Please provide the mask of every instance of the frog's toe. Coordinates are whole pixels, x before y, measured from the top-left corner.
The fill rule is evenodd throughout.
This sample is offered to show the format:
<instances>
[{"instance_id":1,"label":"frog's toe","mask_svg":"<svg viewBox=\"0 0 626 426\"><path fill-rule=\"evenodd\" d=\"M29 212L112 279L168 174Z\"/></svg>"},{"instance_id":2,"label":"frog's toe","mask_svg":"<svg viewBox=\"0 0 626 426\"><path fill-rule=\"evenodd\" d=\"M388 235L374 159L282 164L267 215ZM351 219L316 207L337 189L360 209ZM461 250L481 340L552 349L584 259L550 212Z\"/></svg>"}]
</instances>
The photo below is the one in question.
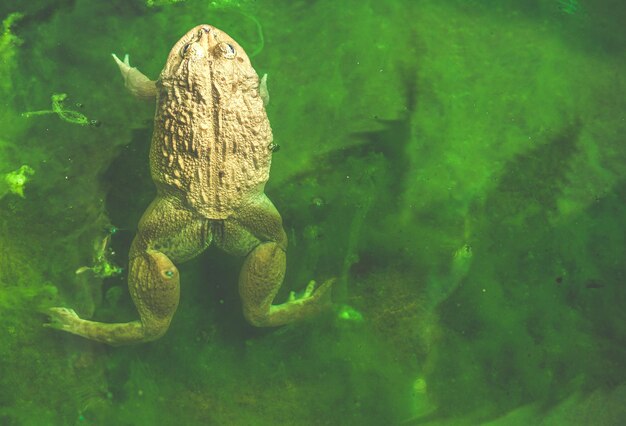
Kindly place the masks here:
<instances>
[{"instance_id":1,"label":"frog's toe","mask_svg":"<svg viewBox=\"0 0 626 426\"><path fill-rule=\"evenodd\" d=\"M325 303L330 303L331 299L330 300L332 286L336 281L335 276L325 281L320 285L316 288L312 289L310 297L317 299ZM308 291L311 284L310 282L306 291ZM313 287L315 287L315 283L313 280Z\"/></svg>"},{"instance_id":2,"label":"frog's toe","mask_svg":"<svg viewBox=\"0 0 626 426\"><path fill-rule=\"evenodd\" d=\"M80 320L80 318L76 312L73 309L60 307L53 307L48 310L48 313L50 322L44 323L44 327L48 327L67 331L71 329L76 322Z\"/></svg>"},{"instance_id":3,"label":"frog's toe","mask_svg":"<svg viewBox=\"0 0 626 426\"><path fill-rule=\"evenodd\" d=\"M316 286L316 282L313 280L311 280L307 285L307 286L304 292L303 298L306 298L311 297L314 291Z\"/></svg>"},{"instance_id":4,"label":"frog's toe","mask_svg":"<svg viewBox=\"0 0 626 426\"><path fill-rule=\"evenodd\" d=\"M293 291L291 291L288 298L288 302L292 302L299 301L306 299L320 299L328 293L330 289L336 278L333 278L326 281L322 284L318 286L316 281L314 280L309 281L304 291L298 294Z\"/></svg>"},{"instance_id":5,"label":"frog's toe","mask_svg":"<svg viewBox=\"0 0 626 426\"><path fill-rule=\"evenodd\" d=\"M129 70L128 69L132 68L129 62L129 55L127 54L124 55L124 59L122 60L114 53L111 54L111 55L122 72L123 73L124 73Z\"/></svg>"}]
</instances>

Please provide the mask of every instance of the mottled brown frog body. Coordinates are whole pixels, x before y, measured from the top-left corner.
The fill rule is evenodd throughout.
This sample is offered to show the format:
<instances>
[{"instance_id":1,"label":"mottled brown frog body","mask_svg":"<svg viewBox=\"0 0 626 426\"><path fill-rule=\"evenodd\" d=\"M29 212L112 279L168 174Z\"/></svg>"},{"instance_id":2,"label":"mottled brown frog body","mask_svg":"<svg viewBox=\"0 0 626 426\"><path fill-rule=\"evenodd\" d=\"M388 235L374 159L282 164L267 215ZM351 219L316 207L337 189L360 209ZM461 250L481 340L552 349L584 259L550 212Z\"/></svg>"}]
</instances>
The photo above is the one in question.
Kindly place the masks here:
<instances>
[{"instance_id":1,"label":"mottled brown frog body","mask_svg":"<svg viewBox=\"0 0 626 426\"><path fill-rule=\"evenodd\" d=\"M242 48L228 36L209 27L201 26L191 31L174 46L157 83L157 109L155 117L155 128L150 156L153 179L161 191L174 191L194 209L209 219L224 219L232 215L242 202L268 180L272 152L270 146L272 139L271 130L259 91L259 80Z\"/></svg>"},{"instance_id":2,"label":"mottled brown frog body","mask_svg":"<svg viewBox=\"0 0 626 426\"><path fill-rule=\"evenodd\" d=\"M272 134L264 106L266 97L265 79L259 79L243 49L225 33L209 25L201 25L189 31L173 47L158 80L153 82L129 64L128 55L123 62L113 54L130 92L141 98L156 99L156 109L150 155L151 176L157 188L157 195L140 220L137 234L131 246L129 260L129 289L141 320L128 323L108 324L81 319L72 309L52 308L49 326L113 345L155 340L165 333L178 306L179 294L179 274L175 264L195 257L213 242L228 253L245 257L239 280L239 289L245 318L255 326L276 326L292 322L316 313L328 304L332 279L317 287L312 280L298 299L292 291L288 302L274 305L273 300L285 276L287 240L279 213L264 193L264 185L268 181L272 152Z\"/></svg>"}]
</instances>

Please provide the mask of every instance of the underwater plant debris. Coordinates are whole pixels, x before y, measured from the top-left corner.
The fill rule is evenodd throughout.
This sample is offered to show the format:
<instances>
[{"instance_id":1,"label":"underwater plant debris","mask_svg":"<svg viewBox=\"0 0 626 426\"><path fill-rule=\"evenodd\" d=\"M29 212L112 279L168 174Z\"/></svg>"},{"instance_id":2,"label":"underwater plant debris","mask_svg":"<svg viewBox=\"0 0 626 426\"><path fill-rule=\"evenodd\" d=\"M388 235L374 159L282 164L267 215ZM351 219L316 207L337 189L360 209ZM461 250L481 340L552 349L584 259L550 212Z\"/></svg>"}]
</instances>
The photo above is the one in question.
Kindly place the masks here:
<instances>
[{"instance_id":1,"label":"underwater plant debris","mask_svg":"<svg viewBox=\"0 0 626 426\"><path fill-rule=\"evenodd\" d=\"M100 241L96 241L94 248L94 262L92 266L82 266L75 271L76 274L80 274L90 270L95 276L101 278L107 278L120 275L124 270L110 261L109 257L115 254L109 247L110 238L115 232L116 228L112 227L111 232Z\"/></svg>"},{"instance_id":2,"label":"underwater plant debris","mask_svg":"<svg viewBox=\"0 0 626 426\"><path fill-rule=\"evenodd\" d=\"M79 112L74 110L66 109L63 102L67 99L67 94L63 93L56 93L51 96L52 108L51 110L46 110L26 112L22 113L22 116L28 118L35 116L51 114L57 114L62 120L72 124L75 124L83 126L92 125L97 125L96 121L88 119L86 116Z\"/></svg>"}]
</instances>

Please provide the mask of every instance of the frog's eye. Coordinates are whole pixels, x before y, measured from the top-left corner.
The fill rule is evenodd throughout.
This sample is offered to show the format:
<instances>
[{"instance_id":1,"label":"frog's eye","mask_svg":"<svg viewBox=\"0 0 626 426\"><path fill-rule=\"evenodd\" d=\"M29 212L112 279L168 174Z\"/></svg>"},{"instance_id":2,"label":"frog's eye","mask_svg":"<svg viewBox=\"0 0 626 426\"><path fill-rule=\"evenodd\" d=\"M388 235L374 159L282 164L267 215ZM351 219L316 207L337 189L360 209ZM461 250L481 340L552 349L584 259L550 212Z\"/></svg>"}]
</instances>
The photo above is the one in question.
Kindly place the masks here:
<instances>
[{"instance_id":1,"label":"frog's eye","mask_svg":"<svg viewBox=\"0 0 626 426\"><path fill-rule=\"evenodd\" d=\"M174 275L174 271L170 270L167 270L163 272L164 276L169 279L170 277L171 279Z\"/></svg>"},{"instance_id":2,"label":"frog's eye","mask_svg":"<svg viewBox=\"0 0 626 426\"><path fill-rule=\"evenodd\" d=\"M181 57L183 57L184 58L187 53L188 52L191 45L191 43L187 43L181 48L180 53Z\"/></svg>"},{"instance_id":3,"label":"frog's eye","mask_svg":"<svg viewBox=\"0 0 626 426\"><path fill-rule=\"evenodd\" d=\"M232 45L228 43L223 42L219 44L219 47L221 51L223 56L228 59L232 59L235 58L236 54L236 50L235 49Z\"/></svg>"}]
</instances>

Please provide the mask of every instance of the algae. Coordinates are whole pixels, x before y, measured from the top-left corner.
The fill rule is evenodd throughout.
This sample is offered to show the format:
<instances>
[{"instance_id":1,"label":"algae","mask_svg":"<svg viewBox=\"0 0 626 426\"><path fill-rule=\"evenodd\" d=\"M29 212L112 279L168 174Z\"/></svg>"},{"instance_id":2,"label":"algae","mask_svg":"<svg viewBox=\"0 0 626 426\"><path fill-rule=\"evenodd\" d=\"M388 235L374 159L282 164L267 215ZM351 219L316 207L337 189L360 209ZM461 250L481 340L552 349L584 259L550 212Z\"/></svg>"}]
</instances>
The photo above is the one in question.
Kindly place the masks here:
<instances>
[{"instance_id":1,"label":"algae","mask_svg":"<svg viewBox=\"0 0 626 426\"><path fill-rule=\"evenodd\" d=\"M8 193L12 193L24 198L24 188L27 182L31 179L30 177L36 173L29 165L22 165L19 169L6 173L3 177L2 181L0 181L0 199Z\"/></svg>"},{"instance_id":2,"label":"algae","mask_svg":"<svg viewBox=\"0 0 626 426\"><path fill-rule=\"evenodd\" d=\"M16 53L17 49L24 41L11 32L11 27L21 20L25 16L21 13L15 12L8 15L2 22L2 32L0 35L0 73L3 77L0 81L0 92L7 93L11 88L12 73L15 69Z\"/></svg>"},{"instance_id":3,"label":"algae","mask_svg":"<svg viewBox=\"0 0 626 426\"><path fill-rule=\"evenodd\" d=\"M579 8L579 5L577 0L560 0L558 1L559 9L562 11L567 14L572 15L578 12Z\"/></svg>"}]
</instances>

